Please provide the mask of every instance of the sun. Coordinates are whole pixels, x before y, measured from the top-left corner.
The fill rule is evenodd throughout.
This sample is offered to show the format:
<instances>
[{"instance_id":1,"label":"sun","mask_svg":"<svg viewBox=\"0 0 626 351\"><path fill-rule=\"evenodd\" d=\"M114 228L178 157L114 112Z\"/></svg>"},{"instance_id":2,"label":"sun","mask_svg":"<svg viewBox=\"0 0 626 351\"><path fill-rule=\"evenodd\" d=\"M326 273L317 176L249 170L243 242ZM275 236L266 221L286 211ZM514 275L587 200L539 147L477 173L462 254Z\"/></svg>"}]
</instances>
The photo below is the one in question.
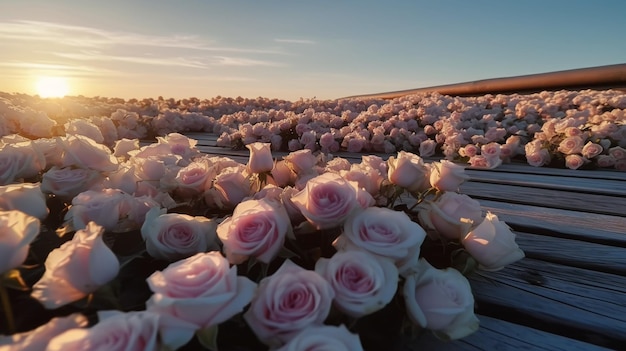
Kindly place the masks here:
<instances>
[{"instance_id":1,"label":"sun","mask_svg":"<svg viewBox=\"0 0 626 351\"><path fill-rule=\"evenodd\" d=\"M36 85L36 89L39 96L43 98L58 98L63 97L69 93L69 87L67 79L62 77L40 77L37 81Z\"/></svg>"}]
</instances>

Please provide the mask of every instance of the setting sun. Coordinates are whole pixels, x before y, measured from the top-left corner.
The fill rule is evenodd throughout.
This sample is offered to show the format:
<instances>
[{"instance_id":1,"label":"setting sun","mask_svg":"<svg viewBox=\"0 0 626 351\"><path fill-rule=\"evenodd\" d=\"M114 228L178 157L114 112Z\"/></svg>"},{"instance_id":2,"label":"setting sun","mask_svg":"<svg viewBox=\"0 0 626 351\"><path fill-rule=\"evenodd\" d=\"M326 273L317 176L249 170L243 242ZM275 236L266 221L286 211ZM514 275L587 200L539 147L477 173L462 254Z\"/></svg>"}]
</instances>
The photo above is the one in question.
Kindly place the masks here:
<instances>
[{"instance_id":1,"label":"setting sun","mask_svg":"<svg viewBox=\"0 0 626 351\"><path fill-rule=\"evenodd\" d=\"M63 97L69 92L69 88L68 83L66 78L60 77L42 77L38 79L36 85L37 93L43 98L54 98Z\"/></svg>"}]
</instances>

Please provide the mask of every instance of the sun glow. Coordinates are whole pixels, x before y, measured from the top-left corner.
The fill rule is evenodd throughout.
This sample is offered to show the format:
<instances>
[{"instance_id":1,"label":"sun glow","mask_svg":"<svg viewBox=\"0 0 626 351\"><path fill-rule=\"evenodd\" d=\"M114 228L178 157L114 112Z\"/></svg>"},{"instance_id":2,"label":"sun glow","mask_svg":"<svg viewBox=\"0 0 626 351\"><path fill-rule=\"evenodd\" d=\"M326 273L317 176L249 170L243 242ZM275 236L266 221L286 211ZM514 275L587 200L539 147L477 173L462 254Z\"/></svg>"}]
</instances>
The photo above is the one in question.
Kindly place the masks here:
<instances>
[{"instance_id":1,"label":"sun glow","mask_svg":"<svg viewBox=\"0 0 626 351\"><path fill-rule=\"evenodd\" d=\"M69 86L66 78L60 77L40 77L37 81L36 86L36 90L40 97L45 98L58 98L63 97L68 94L69 90Z\"/></svg>"}]
</instances>

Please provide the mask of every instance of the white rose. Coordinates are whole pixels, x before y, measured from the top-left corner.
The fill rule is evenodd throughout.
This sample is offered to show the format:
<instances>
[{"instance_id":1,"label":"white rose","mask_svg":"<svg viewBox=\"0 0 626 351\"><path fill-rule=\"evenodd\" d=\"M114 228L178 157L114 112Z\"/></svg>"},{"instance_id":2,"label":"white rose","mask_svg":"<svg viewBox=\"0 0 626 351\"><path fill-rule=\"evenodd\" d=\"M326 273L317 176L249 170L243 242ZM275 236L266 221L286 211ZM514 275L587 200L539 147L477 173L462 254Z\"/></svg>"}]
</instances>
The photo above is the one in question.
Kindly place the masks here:
<instances>
[{"instance_id":1,"label":"white rose","mask_svg":"<svg viewBox=\"0 0 626 351\"><path fill-rule=\"evenodd\" d=\"M202 194L205 190L209 188L211 183L216 175L215 168L210 165L206 159L202 159L197 161L192 162L187 166L179 170L175 178L176 188L176 194L186 199Z\"/></svg>"},{"instance_id":2,"label":"white rose","mask_svg":"<svg viewBox=\"0 0 626 351\"><path fill-rule=\"evenodd\" d=\"M590 159L602 153L603 151L603 147L599 144L594 143L590 141L582 148L581 154L582 152L582 156L587 157L585 158Z\"/></svg>"},{"instance_id":3,"label":"white rose","mask_svg":"<svg viewBox=\"0 0 626 351\"><path fill-rule=\"evenodd\" d=\"M102 239L104 229L91 221L85 228L76 232L72 240L65 243L58 248L51 251L45 262L46 271L41 279L33 285L32 297L38 300L48 309L54 309L80 299L93 292L116 277L119 271L119 262L116 256L106 245Z\"/></svg>"},{"instance_id":4,"label":"white rose","mask_svg":"<svg viewBox=\"0 0 626 351\"><path fill-rule=\"evenodd\" d=\"M218 207L234 207L244 199L252 194L250 181L243 165L239 165L238 167L228 167L222 170L215 178L213 184L213 188L217 191L218 199L208 199L207 203L212 203L216 202L222 205ZM212 193L208 193L204 197L212 196Z\"/></svg>"},{"instance_id":5,"label":"white rose","mask_svg":"<svg viewBox=\"0 0 626 351\"><path fill-rule=\"evenodd\" d=\"M408 317L416 324L422 327L433 331L448 339L456 340L467 336L478 330L479 322L474 313L474 299L469 282L461 273L454 269L439 270L434 268L424 259L420 259L419 273L413 274L406 277L403 291Z\"/></svg>"},{"instance_id":6,"label":"white rose","mask_svg":"<svg viewBox=\"0 0 626 351\"><path fill-rule=\"evenodd\" d=\"M584 139L580 136L571 136L566 138L560 143L558 147L558 151L564 154L574 154L579 153L582 151L584 144Z\"/></svg>"},{"instance_id":7,"label":"white rose","mask_svg":"<svg viewBox=\"0 0 626 351\"><path fill-rule=\"evenodd\" d=\"M311 149L305 149L292 152L288 155L282 158L285 160L295 173L300 174L298 173L306 172L313 168L317 162L316 157L312 153Z\"/></svg>"},{"instance_id":8,"label":"white rose","mask_svg":"<svg viewBox=\"0 0 626 351\"><path fill-rule=\"evenodd\" d=\"M20 211L14 210L10 211L0 211L0 275L12 269L16 268L24 262L29 252L30 244L39 234L40 224L39 220Z\"/></svg>"},{"instance_id":9,"label":"white rose","mask_svg":"<svg viewBox=\"0 0 626 351\"><path fill-rule=\"evenodd\" d=\"M497 215L488 212L483 222L470 232L463 238L462 243L465 248L479 263L481 268L485 270L497 270L524 257L524 253L515 241L515 235L505 222L499 221Z\"/></svg>"},{"instance_id":10,"label":"white rose","mask_svg":"<svg viewBox=\"0 0 626 351\"><path fill-rule=\"evenodd\" d=\"M66 135L79 135L87 137L93 140L97 143L101 144L104 142L104 138L99 128L94 124L84 119L73 119L64 124Z\"/></svg>"},{"instance_id":11,"label":"white rose","mask_svg":"<svg viewBox=\"0 0 626 351\"><path fill-rule=\"evenodd\" d=\"M202 216L193 217L185 214L172 213L166 214L165 211L155 207L149 210L146 215L145 220L141 228L141 234L146 243L147 252L153 257L159 259L174 261L194 255L200 252L205 252L211 250L218 249L216 241L216 231L217 225L214 221Z\"/></svg>"},{"instance_id":12,"label":"white rose","mask_svg":"<svg viewBox=\"0 0 626 351\"><path fill-rule=\"evenodd\" d=\"M342 312L352 317L357 318L376 312L386 306L392 299L397 291L398 279L398 270L392 260L371 254L364 251L349 250L335 253L330 259L321 258L316 262L315 271L327 280L335 292L334 305Z\"/></svg>"},{"instance_id":13,"label":"white rose","mask_svg":"<svg viewBox=\"0 0 626 351\"><path fill-rule=\"evenodd\" d=\"M44 156L38 149L34 147L32 142L20 142L20 143L5 145L0 150L0 185L4 185L12 183L22 178L31 178L36 176L39 172L45 168L46 164L46 160Z\"/></svg>"},{"instance_id":14,"label":"white rose","mask_svg":"<svg viewBox=\"0 0 626 351\"><path fill-rule=\"evenodd\" d=\"M4 186L0 186L0 210L8 211L9 210L18 210L43 221L48 215L49 211L46 204L46 199L41 190L40 184L36 183L23 183L21 184L13 184Z\"/></svg>"},{"instance_id":15,"label":"white rose","mask_svg":"<svg viewBox=\"0 0 626 351\"><path fill-rule=\"evenodd\" d=\"M68 330L77 328L86 327L88 324L88 319L83 314L75 313L68 316L62 317L57 317L53 318L45 324L40 326L36 329L9 336L0 336L0 348L4 351L28 351L45 350L51 339ZM3 346L8 348L1 348Z\"/></svg>"},{"instance_id":16,"label":"white rose","mask_svg":"<svg viewBox=\"0 0 626 351\"><path fill-rule=\"evenodd\" d=\"M118 165L118 161L112 154L110 149L104 145L99 144L87 137L77 135L57 139L63 149L62 162L62 167L73 166L84 168L88 168L104 172L117 170Z\"/></svg>"},{"instance_id":17,"label":"white rose","mask_svg":"<svg viewBox=\"0 0 626 351\"><path fill-rule=\"evenodd\" d=\"M100 191L89 190L79 194L72 200L72 204L65 216L64 219L72 224L73 229L77 230L85 227L87 223L92 221L103 227L107 230L114 230L117 226L119 220L123 214L121 205L125 199L125 194L121 191L117 189L104 189Z\"/></svg>"},{"instance_id":18,"label":"white rose","mask_svg":"<svg viewBox=\"0 0 626 351\"><path fill-rule=\"evenodd\" d=\"M571 154L565 156L565 166L570 169L577 169L583 166L586 163L590 161L587 159L577 154Z\"/></svg>"},{"instance_id":19,"label":"white rose","mask_svg":"<svg viewBox=\"0 0 626 351\"><path fill-rule=\"evenodd\" d=\"M428 201L420 205L421 209L418 215L421 223L427 228L436 230L438 236L444 237L451 240L459 240L465 236L471 229L483 221L482 210L479 202L466 195L452 192L446 192L434 202Z\"/></svg>"}]
</instances>

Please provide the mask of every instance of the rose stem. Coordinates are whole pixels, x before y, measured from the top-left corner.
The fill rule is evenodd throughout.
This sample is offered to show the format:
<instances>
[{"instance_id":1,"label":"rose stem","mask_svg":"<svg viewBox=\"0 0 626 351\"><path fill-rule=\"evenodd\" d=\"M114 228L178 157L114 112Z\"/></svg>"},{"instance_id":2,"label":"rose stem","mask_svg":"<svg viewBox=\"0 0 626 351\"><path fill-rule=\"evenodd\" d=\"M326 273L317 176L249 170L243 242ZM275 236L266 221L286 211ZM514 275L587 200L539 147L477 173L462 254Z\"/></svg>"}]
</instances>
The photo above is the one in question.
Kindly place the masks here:
<instances>
[{"instance_id":1,"label":"rose stem","mask_svg":"<svg viewBox=\"0 0 626 351\"><path fill-rule=\"evenodd\" d=\"M5 312L5 316L7 321L8 328L10 333L13 334L16 332L15 323L14 325L13 315L10 302L9 299L8 293L5 286L1 284L0 285L0 297L2 301L2 305Z\"/></svg>"}]
</instances>

